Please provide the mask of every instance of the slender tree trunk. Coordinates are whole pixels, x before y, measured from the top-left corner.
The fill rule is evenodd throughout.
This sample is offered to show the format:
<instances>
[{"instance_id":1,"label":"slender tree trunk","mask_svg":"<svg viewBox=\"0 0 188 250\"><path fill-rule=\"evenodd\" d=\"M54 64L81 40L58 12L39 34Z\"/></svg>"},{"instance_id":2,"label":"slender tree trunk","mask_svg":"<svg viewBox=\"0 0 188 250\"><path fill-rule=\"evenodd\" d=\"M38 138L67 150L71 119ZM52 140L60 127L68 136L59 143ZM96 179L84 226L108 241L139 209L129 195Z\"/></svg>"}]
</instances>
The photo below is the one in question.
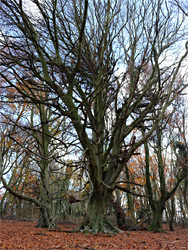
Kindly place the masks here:
<instances>
[{"instance_id":1,"label":"slender tree trunk","mask_svg":"<svg viewBox=\"0 0 188 250\"><path fill-rule=\"evenodd\" d=\"M134 199L132 195L133 194L127 193L128 207L128 212L130 213L132 222L135 224L136 222L135 214L134 203ZM127 164L125 164L126 174L128 182L129 181L130 179L129 170ZM128 183L127 186L128 189L130 189L130 184Z\"/></svg>"},{"instance_id":2,"label":"slender tree trunk","mask_svg":"<svg viewBox=\"0 0 188 250\"><path fill-rule=\"evenodd\" d=\"M123 209L118 201L114 201L112 197L111 202L111 203L115 211L116 216L117 218L117 222L118 228L122 229L120 230L125 230L132 229L136 227L136 224L130 219L126 218L126 217L125 213Z\"/></svg>"},{"instance_id":3,"label":"slender tree trunk","mask_svg":"<svg viewBox=\"0 0 188 250\"><path fill-rule=\"evenodd\" d=\"M187 210L188 212L188 179L187 177L184 181L184 182L183 186L184 184L183 188L180 188L181 191L184 199L184 203ZM188 174L188 169L187 171L187 176Z\"/></svg>"},{"instance_id":4,"label":"slender tree trunk","mask_svg":"<svg viewBox=\"0 0 188 250\"><path fill-rule=\"evenodd\" d=\"M147 142L144 143L145 151L146 172L146 182L147 192L149 196L149 203L151 207L152 211L152 221L149 229L154 232L161 232L163 231L162 226L162 214L165 207L165 202L172 196L176 189L167 194L165 181L164 170L163 162L162 157L162 151L161 134L162 132L159 128L156 130L157 134L157 148L156 150L158 163L158 167L160 183L160 199L156 200L154 197L154 194L150 180L150 171L149 166L150 168L149 152L149 148Z\"/></svg>"},{"instance_id":5,"label":"slender tree trunk","mask_svg":"<svg viewBox=\"0 0 188 250\"><path fill-rule=\"evenodd\" d=\"M183 202L181 198L181 196L179 200L180 203L181 217L183 229L184 228L188 226L187 222L188 224L187 217L185 211Z\"/></svg>"},{"instance_id":6,"label":"slender tree trunk","mask_svg":"<svg viewBox=\"0 0 188 250\"><path fill-rule=\"evenodd\" d=\"M175 206L174 197L172 197L170 201L170 205L169 216L169 223L170 231L174 231L173 225L175 212Z\"/></svg>"}]
</instances>

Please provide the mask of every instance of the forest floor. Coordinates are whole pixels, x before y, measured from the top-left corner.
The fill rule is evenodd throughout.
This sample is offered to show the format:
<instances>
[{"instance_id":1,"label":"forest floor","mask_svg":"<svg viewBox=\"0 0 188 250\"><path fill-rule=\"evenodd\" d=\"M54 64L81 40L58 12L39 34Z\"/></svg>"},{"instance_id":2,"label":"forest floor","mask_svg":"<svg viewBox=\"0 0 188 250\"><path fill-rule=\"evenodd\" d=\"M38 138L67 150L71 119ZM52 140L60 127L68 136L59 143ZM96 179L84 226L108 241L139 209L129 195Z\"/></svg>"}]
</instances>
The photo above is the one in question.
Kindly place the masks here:
<instances>
[{"instance_id":1,"label":"forest floor","mask_svg":"<svg viewBox=\"0 0 188 250\"><path fill-rule=\"evenodd\" d=\"M64 231L71 230L74 225L64 224L59 225L59 231L37 228L35 222L31 222L7 220L0 220L0 250L7 250L11 249L15 250L19 249L34 250L57 250L55 249L64 250L80 250L84 249L91 250L110 250L114 249L119 250L133 249L162 250L160 249L171 250L175 249L179 250L184 249L184 250L188 249L188 229L184 229L181 227L176 226L174 232L167 231L167 233L155 233L144 231L130 231L115 235L95 234L69 233ZM166 225L163 226L167 229Z\"/></svg>"}]
</instances>

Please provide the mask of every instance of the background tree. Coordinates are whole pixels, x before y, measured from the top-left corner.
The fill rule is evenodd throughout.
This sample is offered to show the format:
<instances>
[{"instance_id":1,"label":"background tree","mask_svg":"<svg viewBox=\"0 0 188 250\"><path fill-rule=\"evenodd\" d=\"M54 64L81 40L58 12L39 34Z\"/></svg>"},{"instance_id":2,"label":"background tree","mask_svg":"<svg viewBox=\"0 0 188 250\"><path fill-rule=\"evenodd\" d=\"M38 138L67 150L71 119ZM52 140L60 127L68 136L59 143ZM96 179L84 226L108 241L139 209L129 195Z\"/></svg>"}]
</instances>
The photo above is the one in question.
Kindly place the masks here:
<instances>
[{"instance_id":1,"label":"background tree","mask_svg":"<svg viewBox=\"0 0 188 250\"><path fill-rule=\"evenodd\" d=\"M146 141L144 144L145 151L146 171L146 181L147 193L149 196L149 202L152 209L152 222L150 228L152 231L157 232L162 230L162 214L165 208L165 205L168 199L169 199L173 196L177 189L179 185L186 177L186 171L182 171L182 167L179 168L179 173L176 169L176 174L173 185L171 185L171 189L170 190L167 186L167 180L166 182L167 177L166 170L165 161L163 153L165 145L163 140L168 137L164 137L165 133L166 122L168 121L168 117L166 120L161 120L160 124L158 125L156 129L156 133L154 136L154 142L153 149L157 159L158 173L159 191L159 195L158 193L156 198L152 190L150 171L150 156L148 144ZM171 116L171 114L168 115Z\"/></svg>"},{"instance_id":2,"label":"background tree","mask_svg":"<svg viewBox=\"0 0 188 250\"><path fill-rule=\"evenodd\" d=\"M187 152L187 101L185 97L179 97L176 103L175 104L176 116L173 117L171 123L171 133L173 137L173 143L174 149L176 156L176 166L180 166L182 173L183 171L186 176L188 170L187 157L188 157ZM179 196L178 194L179 199L178 204L179 202L180 209L182 213L183 220L182 220L184 225L188 224L187 223L188 206L187 200L188 184L188 180L187 175L186 177L182 182L179 187Z\"/></svg>"},{"instance_id":3,"label":"background tree","mask_svg":"<svg viewBox=\"0 0 188 250\"><path fill-rule=\"evenodd\" d=\"M56 170L53 165L56 160L56 154L60 158L62 158L62 163L61 168L63 165L63 156L65 156L67 150L65 146L66 142L65 138L66 138L65 134L62 130L65 125L65 121L57 116L52 115L50 108L41 103L37 104L31 104L23 103L19 98L15 99L15 95L19 95L17 91L12 94L7 88L7 92L4 92L4 97L2 101L4 109L6 106L6 113L2 108L1 113L2 119L1 124L4 129L1 134L2 156L2 168L1 172L4 185L7 189L11 193L16 197L27 200L31 197L30 201L34 202L38 206L40 207L40 214L38 226L51 228L55 227L55 218L52 206L53 206L54 194L52 194L52 187L54 181L58 185L58 179L52 181L53 172L58 170ZM33 89L32 91L41 98L45 98L46 93L40 91L40 85L38 82L38 88L37 92ZM5 177L7 173L12 175L8 183L7 184ZM63 144L58 136L61 130L61 136L65 137ZM36 191L37 187L41 189L37 191L38 195L33 195ZM1 209L6 196L4 195L1 205ZM11 104L16 100L16 104ZM6 203L6 207L8 208L8 203ZM58 145L60 141L62 145ZM9 198L9 203L12 201ZM5 214L5 209L3 209Z\"/></svg>"}]
</instances>

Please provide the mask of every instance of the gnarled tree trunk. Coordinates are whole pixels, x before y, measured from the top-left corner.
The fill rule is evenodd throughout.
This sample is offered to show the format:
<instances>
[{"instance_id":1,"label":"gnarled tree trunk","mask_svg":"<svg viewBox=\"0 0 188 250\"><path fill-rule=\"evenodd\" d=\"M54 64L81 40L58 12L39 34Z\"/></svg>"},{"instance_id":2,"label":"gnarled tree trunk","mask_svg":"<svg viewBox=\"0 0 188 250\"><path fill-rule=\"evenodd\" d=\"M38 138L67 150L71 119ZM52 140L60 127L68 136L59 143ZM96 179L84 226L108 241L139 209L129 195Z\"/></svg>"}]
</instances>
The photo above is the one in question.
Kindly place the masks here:
<instances>
[{"instance_id":1,"label":"gnarled tree trunk","mask_svg":"<svg viewBox=\"0 0 188 250\"><path fill-rule=\"evenodd\" d=\"M152 210L152 221L149 229L154 232L163 232L162 225L162 216L164 208L165 203L160 201L153 201L151 206Z\"/></svg>"},{"instance_id":2,"label":"gnarled tree trunk","mask_svg":"<svg viewBox=\"0 0 188 250\"><path fill-rule=\"evenodd\" d=\"M52 210L52 208L49 203L48 205L46 204L47 205L40 208L40 212L38 222L37 227L44 228L56 228L56 224L54 218Z\"/></svg>"},{"instance_id":3,"label":"gnarled tree trunk","mask_svg":"<svg viewBox=\"0 0 188 250\"><path fill-rule=\"evenodd\" d=\"M82 232L93 233L116 233L120 231L119 229L114 226L108 221L107 216L107 210L111 196L111 190L110 192L106 189L102 187L100 189L96 190L94 189L89 200L87 213L81 226L80 229Z\"/></svg>"}]
</instances>

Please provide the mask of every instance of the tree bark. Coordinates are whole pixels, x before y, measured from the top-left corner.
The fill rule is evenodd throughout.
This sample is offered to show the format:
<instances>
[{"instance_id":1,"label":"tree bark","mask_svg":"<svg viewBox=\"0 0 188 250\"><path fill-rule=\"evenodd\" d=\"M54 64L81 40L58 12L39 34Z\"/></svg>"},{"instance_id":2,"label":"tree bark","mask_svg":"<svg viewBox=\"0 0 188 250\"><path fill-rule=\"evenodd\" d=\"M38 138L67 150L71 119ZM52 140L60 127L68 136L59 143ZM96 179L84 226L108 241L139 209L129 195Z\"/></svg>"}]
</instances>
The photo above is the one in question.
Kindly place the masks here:
<instances>
[{"instance_id":1,"label":"tree bark","mask_svg":"<svg viewBox=\"0 0 188 250\"><path fill-rule=\"evenodd\" d=\"M56 228L56 224L55 223L53 214L51 205L49 204L47 205L46 203L46 206L40 208L39 220L38 221L37 227L44 228Z\"/></svg>"},{"instance_id":2,"label":"tree bark","mask_svg":"<svg viewBox=\"0 0 188 250\"><path fill-rule=\"evenodd\" d=\"M170 203L169 218L169 223L170 231L174 231L173 225L175 212L175 204L174 197L172 197Z\"/></svg>"},{"instance_id":3,"label":"tree bark","mask_svg":"<svg viewBox=\"0 0 188 250\"><path fill-rule=\"evenodd\" d=\"M44 205L40 207L40 211L38 223L37 227L46 228L56 228L55 218L53 212L52 200L51 197L49 187L49 180L48 165L48 161L45 165L45 161L42 165L44 165L40 168L42 169L41 174L40 193L40 199L42 205Z\"/></svg>"},{"instance_id":4,"label":"tree bark","mask_svg":"<svg viewBox=\"0 0 188 250\"><path fill-rule=\"evenodd\" d=\"M164 204L166 204L160 201L153 201L153 205L151 206L152 210L152 220L149 230L153 231L154 232L163 232L162 225L162 215L164 208Z\"/></svg>"},{"instance_id":5,"label":"tree bark","mask_svg":"<svg viewBox=\"0 0 188 250\"><path fill-rule=\"evenodd\" d=\"M123 209L118 201L114 201L112 197L111 201L110 201L115 211L115 212L117 219L117 224L118 228L122 229L120 230L125 230L132 229L136 227L136 224L130 219L126 218L126 217L125 213Z\"/></svg>"},{"instance_id":6,"label":"tree bark","mask_svg":"<svg viewBox=\"0 0 188 250\"><path fill-rule=\"evenodd\" d=\"M91 233L116 233L120 231L119 229L114 226L108 221L107 216L107 210L111 196L111 192L103 191L105 192L100 191L103 189L98 189L100 190L94 190L91 195L88 205L88 208L87 213L83 222L80 228L78 229L82 231L82 232Z\"/></svg>"},{"instance_id":7,"label":"tree bark","mask_svg":"<svg viewBox=\"0 0 188 250\"><path fill-rule=\"evenodd\" d=\"M127 193L128 209L129 214L130 212L132 222L135 224L136 222L135 214L134 203L134 199L132 195L133 194ZM129 170L127 164L125 164L125 165L127 180L130 181L130 177ZM127 187L130 191L130 185L128 182Z\"/></svg>"}]
</instances>

